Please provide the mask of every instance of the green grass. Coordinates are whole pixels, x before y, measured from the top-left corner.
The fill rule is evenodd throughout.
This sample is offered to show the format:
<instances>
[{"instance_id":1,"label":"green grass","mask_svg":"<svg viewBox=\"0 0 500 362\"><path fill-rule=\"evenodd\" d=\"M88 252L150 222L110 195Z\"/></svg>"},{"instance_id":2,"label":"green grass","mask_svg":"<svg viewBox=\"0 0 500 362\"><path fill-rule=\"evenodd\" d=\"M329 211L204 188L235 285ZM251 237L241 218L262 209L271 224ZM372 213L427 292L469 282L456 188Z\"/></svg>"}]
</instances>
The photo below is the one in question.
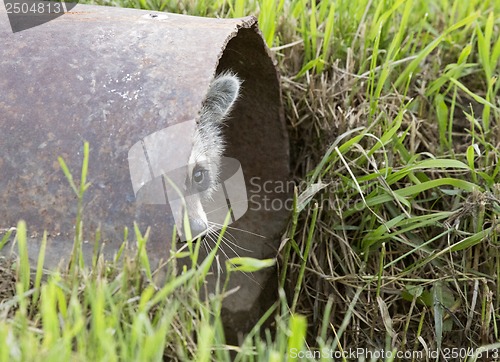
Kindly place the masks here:
<instances>
[{"instance_id":1,"label":"green grass","mask_svg":"<svg viewBox=\"0 0 500 362\"><path fill-rule=\"evenodd\" d=\"M96 0L97 3L220 17L257 15L265 41L275 52L283 80L283 98L291 140L293 176L305 187L297 188L291 220L285 233L286 241L280 254L280 296L240 346L227 346L219 318L224 290L203 301L198 294L212 259L208 258L199 269L169 270L167 284L155 286L145 253L108 265L96 260L93 272L85 273L75 258L70 275L63 270L42 282L40 267L30 285L25 247L26 226L21 222L16 229L20 260L2 268L12 291L0 304L0 360L155 360L168 359L214 361L230 360L230 350L237 361L328 360L348 360L348 352L357 348L416 354L393 360L421 360L428 350L429 360L443 360L447 356L462 361L491 360L500 346L500 241L498 237L500 206L500 131L499 74L500 44L500 1L348 0L318 1L294 0L224 1ZM236 259L234 268L242 270L265 267L269 263ZM76 226L74 255L77 256L84 211ZM87 184L83 175L79 186L71 185L79 199ZM136 231L134 236L141 249L146 238ZM190 245L189 257L197 259L196 245ZM262 327L271 319L273 331Z\"/></svg>"}]
</instances>

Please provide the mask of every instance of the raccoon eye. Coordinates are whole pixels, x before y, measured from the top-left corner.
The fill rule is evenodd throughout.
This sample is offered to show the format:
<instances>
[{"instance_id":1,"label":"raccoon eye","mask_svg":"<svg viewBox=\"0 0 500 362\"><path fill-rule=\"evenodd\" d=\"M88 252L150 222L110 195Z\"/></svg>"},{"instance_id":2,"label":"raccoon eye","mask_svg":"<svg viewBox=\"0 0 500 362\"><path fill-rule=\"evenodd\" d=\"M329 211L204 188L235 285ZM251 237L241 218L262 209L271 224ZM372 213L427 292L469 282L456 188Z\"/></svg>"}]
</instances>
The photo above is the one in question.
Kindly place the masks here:
<instances>
[{"instance_id":1,"label":"raccoon eye","mask_svg":"<svg viewBox=\"0 0 500 362\"><path fill-rule=\"evenodd\" d=\"M205 177L205 174L204 174L206 171L202 169L195 169L193 172L192 178L195 183L200 184L202 183Z\"/></svg>"},{"instance_id":2,"label":"raccoon eye","mask_svg":"<svg viewBox=\"0 0 500 362\"><path fill-rule=\"evenodd\" d=\"M193 184L199 192L204 191L208 188L210 184L209 171L203 168L203 167L198 166L194 168L191 179Z\"/></svg>"}]
</instances>

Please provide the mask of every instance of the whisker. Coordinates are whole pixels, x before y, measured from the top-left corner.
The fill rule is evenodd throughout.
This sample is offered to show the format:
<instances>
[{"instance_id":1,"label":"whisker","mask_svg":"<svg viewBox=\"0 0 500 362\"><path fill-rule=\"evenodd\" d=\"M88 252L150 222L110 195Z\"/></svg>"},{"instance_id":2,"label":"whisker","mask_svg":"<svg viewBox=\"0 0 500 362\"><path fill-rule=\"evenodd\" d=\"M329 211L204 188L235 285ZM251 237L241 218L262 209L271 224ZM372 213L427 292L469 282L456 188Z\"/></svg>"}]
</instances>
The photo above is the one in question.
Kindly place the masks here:
<instances>
[{"instance_id":1,"label":"whisker","mask_svg":"<svg viewBox=\"0 0 500 362\"><path fill-rule=\"evenodd\" d=\"M229 233L226 234L230 237L226 237L226 235L223 236L223 238L229 246L229 244L234 246L236 248L246 252L252 253L255 251L248 249L247 249L239 245L238 245L237 241L235 237ZM232 240L230 239L231 237L232 239Z\"/></svg>"},{"instance_id":2,"label":"whisker","mask_svg":"<svg viewBox=\"0 0 500 362\"><path fill-rule=\"evenodd\" d=\"M209 241L215 243L216 245L217 241L218 235L215 234L217 233L212 230L206 236L204 240L207 244ZM229 242L225 236L223 234L221 241L223 244L230 248L233 253L238 257L240 257L239 254L227 243ZM246 276L254 283L258 286L260 287L261 285L252 275L251 273L245 272L240 272L242 273ZM228 255L221 246L219 249L227 260L231 260L230 259ZM218 259L217 257L217 265L219 273L222 273L222 268Z\"/></svg>"},{"instance_id":3,"label":"whisker","mask_svg":"<svg viewBox=\"0 0 500 362\"><path fill-rule=\"evenodd\" d=\"M233 243L229 242L225 236L222 236L222 241L226 247L227 246L236 256L236 257L240 257L240 256L236 250L231 246L232 244Z\"/></svg>"},{"instance_id":4,"label":"whisker","mask_svg":"<svg viewBox=\"0 0 500 362\"><path fill-rule=\"evenodd\" d=\"M248 231L240 228L232 227L228 225L226 225L226 228L233 230L242 232L255 236L266 239L268 237L263 236L263 235ZM224 228L224 224L220 224L212 221L209 221L210 224L218 226L220 230L223 226Z\"/></svg>"},{"instance_id":5,"label":"whisker","mask_svg":"<svg viewBox=\"0 0 500 362\"><path fill-rule=\"evenodd\" d=\"M247 249L239 245L238 246L237 240L230 232L226 230L223 236L223 240L225 240L227 245L228 243L231 245L243 251L253 253L253 251L249 249Z\"/></svg>"},{"instance_id":6,"label":"whisker","mask_svg":"<svg viewBox=\"0 0 500 362\"><path fill-rule=\"evenodd\" d=\"M223 269L218 256L217 254L215 257L217 268L217 272L219 275L223 273ZM214 238L213 239L214 235L212 232L211 234L207 235L208 238L213 241L216 246L217 242ZM219 250L221 249L220 247ZM208 245L208 242L207 243ZM212 265L213 267L213 264Z\"/></svg>"},{"instance_id":7,"label":"whisker","mask_svg":"<svg viewBox=\"0 0 500 362\"><path fill-rule=\"evenodd\" d=\"M207 238L215 244L217 243L217 240L214 239L212 235L208 236L207 234L206 241L207 239ZM222 249L224 248L219 248L219 249L224 255L227 260L229 260L230 259L226 252Z\"/></svg>"},{"instance_id":8,"label":"whisker","mask_svg":"<svg viewBox=\"0 0 500 362\"><path fill-rule=\"evenodd\" d=\"M203 238L202 242L207 252L207 255L209 255L212 250L213 252L213 249L209 242L210 241L212 236L210 234L206 234L204 240ZM213 263L210 265L210 269L212 272L214 267ZM217 268L219 271L220 273L220 265L217 261Z\"/></svg>"},{"instance_id":9,"label":"whisker","mask_svg":"<svg viewBox=\"0 0 500 362\"><path fill-rule=\"evenodd\" d=\"M239 257L239 255L231 246L232 243L228 242L228 241L225 235L222 235L221 240L221 244L226 245L227 245L236 256ZM215 243L217 242L220 235L214 235L217 233L211 233L210 236L211 241ZM229 257L222 247L220 249L224 254L226 257L226 259L229 259Z\"/></svg>"},{"instance_id":10,"label":"whisker","mask_svg":"<svg viewBox=\"0 0 500 362\"><path fill-rule=\"evenodd\" d=\"M210 254L211 249L210 251L209 246L207 243L203 242L202 243L207 253L207 255ZM205 240L204 238L203 240Z\"/></svg>"}]
</instances>

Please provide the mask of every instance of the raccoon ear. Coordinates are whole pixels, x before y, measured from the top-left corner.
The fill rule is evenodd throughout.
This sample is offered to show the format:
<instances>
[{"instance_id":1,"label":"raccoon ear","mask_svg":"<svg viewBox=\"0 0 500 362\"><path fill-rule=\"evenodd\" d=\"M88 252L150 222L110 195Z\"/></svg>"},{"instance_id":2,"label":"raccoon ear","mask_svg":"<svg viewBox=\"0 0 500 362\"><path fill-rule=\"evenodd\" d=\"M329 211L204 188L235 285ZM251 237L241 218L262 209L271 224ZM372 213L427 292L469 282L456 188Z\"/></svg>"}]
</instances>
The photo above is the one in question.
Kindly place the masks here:
<instances>
[{"instance_id":1,"label":"raccoon ear","mask_svg":"<svg viewBox=\"0 0 500 362\"><path fill-rule=\"evenodd\" d=\"M208 91L202 110L202 119L213 122L221 123L230 111L239 94L241 81L237 76L232 73L223 73L213 80Z\"/></svg>"}]
</instances>

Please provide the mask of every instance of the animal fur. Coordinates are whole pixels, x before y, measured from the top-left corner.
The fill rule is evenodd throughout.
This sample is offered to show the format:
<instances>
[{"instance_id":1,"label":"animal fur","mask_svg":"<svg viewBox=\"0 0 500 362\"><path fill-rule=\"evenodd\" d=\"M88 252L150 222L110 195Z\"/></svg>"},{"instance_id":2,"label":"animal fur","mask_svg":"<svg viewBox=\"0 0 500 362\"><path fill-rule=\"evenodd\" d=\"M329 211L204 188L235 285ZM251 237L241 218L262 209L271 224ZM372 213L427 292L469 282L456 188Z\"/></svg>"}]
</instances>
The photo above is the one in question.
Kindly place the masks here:
<instances>
[{"instance_id":1,"label":"animal fur","mask_svg":"<svg viewBox=\"0 0 500 362\"><path fill-rule=\"evenodd\" d=\"M201 110L199 119L194 135L193 146L189 162L188 177L186 181L186 188L191 195L199 195L199 197L191 197L185 201L192 234L195 238L204 235L209 228L207 216L203 207L203 203L209 200L218 187L220 174L221 161L225 146L222 127L239 95L241 83L240 79L234 74L230 72L220 74L214 79L211 84Z\"/></svg>"}]
</instances>

